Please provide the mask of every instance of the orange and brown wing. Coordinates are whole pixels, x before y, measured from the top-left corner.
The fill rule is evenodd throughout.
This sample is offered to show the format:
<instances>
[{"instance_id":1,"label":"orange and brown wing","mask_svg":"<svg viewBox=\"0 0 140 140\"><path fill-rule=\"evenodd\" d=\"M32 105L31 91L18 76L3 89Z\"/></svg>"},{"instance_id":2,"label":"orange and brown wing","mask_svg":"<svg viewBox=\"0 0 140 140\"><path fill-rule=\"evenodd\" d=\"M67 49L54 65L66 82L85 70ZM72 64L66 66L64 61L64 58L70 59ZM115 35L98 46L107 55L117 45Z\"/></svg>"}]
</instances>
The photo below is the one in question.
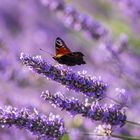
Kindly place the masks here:
<instances>
[{"instance_id":1,"label":"orange and brown wing","mask_svg":"<svg viewBox=\"0 0 140 140\"><path fill-rule=\"evenodd\" d=\"M73 66L78 65L85 64L87 63L83 60L83 56L85 56L80 52L73 52L67 47L65 43L61 38L57 37L56 40L55 44L56 52L56 56L53 57L54 61L55 60L60 64L64 64L68 66Z\"/></svg>"},{"instance_id":2,"label":"orange and brown wing","mask_svg":"<svg viewBox=\"0 0 140 140\"><path fill-rule=\"evenodd\" d=\"M61 38L57 37L56 40L55 44L56 52L56 56L62 55L60 56L65 55L71 53L72 53L70 49L67 47L65 43Z\"/></svg>"}]
</instances>

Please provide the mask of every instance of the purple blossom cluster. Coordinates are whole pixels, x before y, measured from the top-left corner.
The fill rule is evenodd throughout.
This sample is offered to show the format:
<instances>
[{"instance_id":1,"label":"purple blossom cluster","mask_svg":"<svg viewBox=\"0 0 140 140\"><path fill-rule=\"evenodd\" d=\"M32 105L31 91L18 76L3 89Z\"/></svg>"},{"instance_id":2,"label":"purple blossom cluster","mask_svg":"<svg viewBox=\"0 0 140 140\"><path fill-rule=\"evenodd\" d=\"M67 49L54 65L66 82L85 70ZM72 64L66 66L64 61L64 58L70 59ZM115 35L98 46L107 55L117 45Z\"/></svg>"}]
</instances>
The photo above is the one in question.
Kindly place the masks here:
<instances>
[{"instance_id":1,"label":"purple blossom cluster","mask_svg":"<svg viewBox=\"0 0 140 140\"><path fill-rule=\"evenodd\" d=\"M65 135L66 129L65 131L63 119L58 116L59 115L53 115L51 112L49 116L50 117L48 117L44 115L39 114L37 110L35 109L32 111L26 108L19 109L14 107L8 106L7 106L3 108L0 108L0 126L3 127L7 126L9 127L14 126L21 129L25 129L33 133L33 135L37 135L38 137L42 137L47 139L50 140L56 140L61 138L64 133Z\"/></svg>"},{"instance_id":2,"label":"purple blossom cluster","mask_svg":"<svg viewBox=\"0 0 140 140\"><path fill-rule=\"evenodd\" d=\"M49 10L57 12L61 12L61 19L65 22L66 26L70 27L78 31L82 31L87 34L92 38L95 39L99 39L107 34L107 29L105 29L105 27L95 20L91 18L91 17L84 14L82 14L76 10L73 6L68 6L70 5L65 4L63 0L41 0L42 5L49 9Z\"/></svg>"},{"instance_id":3,"label":"purple blossom cluster","mask_svg":"<svg viewBox=\"0 0 140 140\"><path fill-rule=\"evenodd\" d=\"M61 93L57 93L52 95L47 91L44 92L43 91L41 96L45 101L49 101L53 106L55 105L62 109L62 110L66 110L66 111L70 112L71 115L74 116L78 114L80 114L84 117L90 118L93 121L100 121L104 124L108 125L109 124L113 126L113 125L117 125L122 126L124 125L126 120L126 116L124 112L121 111L119 107L115 105L110 105L108 108L105 104L104 106L101 105L97 102L93 102L92 105L85 105L88 103L80 103L79 100L74 98L70 99L65 98Z\"/></svg>"},{"instance_id":4,"label":"purple blossom cluster","mask_svg":"<svg viewBox=\"0 0 140 140\"><path fill-rule=\"evenodd\" d=\"M23 53L22 52L20 58L24 65L29 66L34 70L32 71L34 71L39 74L42 74L51 79L64 85L69 89L71 89L77 92L81 92L85 95L91 97L99 99L103 98L107 89L107 84L102 81L103 80L92 79L89 77L81 76L71 71L67 70L59 69L56 67L48 64L46 61L42 60L42 58L38 56L34 57L29 56Z\"/></svg>"}]
</instances>

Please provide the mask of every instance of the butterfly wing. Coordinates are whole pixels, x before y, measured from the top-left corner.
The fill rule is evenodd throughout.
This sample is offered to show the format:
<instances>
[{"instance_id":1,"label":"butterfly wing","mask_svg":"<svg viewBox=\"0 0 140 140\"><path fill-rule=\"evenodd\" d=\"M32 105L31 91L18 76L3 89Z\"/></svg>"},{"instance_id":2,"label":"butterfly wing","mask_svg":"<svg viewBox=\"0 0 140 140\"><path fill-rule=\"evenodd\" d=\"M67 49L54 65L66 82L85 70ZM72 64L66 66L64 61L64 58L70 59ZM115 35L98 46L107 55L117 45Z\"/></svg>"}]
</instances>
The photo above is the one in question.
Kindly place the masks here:
<instances>
[{"instance_id":1,"label":"butterfly wing","mask_svg":"<svg viewBox=\"0 0 140 140\"><path fill-rule=\"evenodd\" d=\"M72 53L70 49L67 47L65 43L61 38L57 37L56 40L55 44L56 52L56 57L60 55L63 56L61 55L65 55L71 53Z\"/></svg>"},{"instance_id":2,"label":"butterfly wing","mask_svg":"<svg viewBox=\"0 0 140 140\"><path fill-rule=\"evenodd\" d=\"M80 52L71 52L71 50L67 47L65 43L61 38L57 37L56 40L55 44L56 52L56 56L55 56L52 58L58 62L58 63L67 65L68 66L73 66L78 65L85 64L85 60L84 62L83 57L84 55Z\"/></svg>"},{"instance_id":3,"label":"butterfly wing","mask_svg":"<svg viewBox=\"0 0 140 140\"><path fill-rule=\"evenodd\" d=\"M71 57L75 63L75 65L77 65L86 64L86 63L83 58L84 54L83 56L83 53L79 52L73 52L71 55L70 53Z\"/></svg>"},{"instance_id":4,"label":"butterfly wing","mask_svg":"<svg viewBox=\"0 0 140 140\"><path fill-rule=\"evenodd\" d=\"M70 53L66 55L61 56L59 59L56 60L61 64L64 64L68 66L73 66L77 65L86 64L86 63L83 59L83 54L79 52L72 52L74 53Z\"/></svg>"}]
</instances>

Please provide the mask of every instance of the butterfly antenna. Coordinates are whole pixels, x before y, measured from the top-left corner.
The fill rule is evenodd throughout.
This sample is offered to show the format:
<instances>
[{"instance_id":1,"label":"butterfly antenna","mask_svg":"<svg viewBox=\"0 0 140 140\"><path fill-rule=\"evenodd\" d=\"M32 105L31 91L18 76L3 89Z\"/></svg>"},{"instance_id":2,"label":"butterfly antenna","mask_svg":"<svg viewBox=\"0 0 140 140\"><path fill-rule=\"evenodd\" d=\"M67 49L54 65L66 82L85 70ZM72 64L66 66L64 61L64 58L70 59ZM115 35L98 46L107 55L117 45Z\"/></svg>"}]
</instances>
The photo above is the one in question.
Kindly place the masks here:
<instances>
[{"instance_id":1,"label":"butterfly antenna","mask_svg":"<svg viewBox=\"0 0 140 140\"><path fill-rule=\"evenodd\" d=\"M40 48L40 50L49 54L50 56L54 56L54 55Z\"/></svg>"}]
</instances>

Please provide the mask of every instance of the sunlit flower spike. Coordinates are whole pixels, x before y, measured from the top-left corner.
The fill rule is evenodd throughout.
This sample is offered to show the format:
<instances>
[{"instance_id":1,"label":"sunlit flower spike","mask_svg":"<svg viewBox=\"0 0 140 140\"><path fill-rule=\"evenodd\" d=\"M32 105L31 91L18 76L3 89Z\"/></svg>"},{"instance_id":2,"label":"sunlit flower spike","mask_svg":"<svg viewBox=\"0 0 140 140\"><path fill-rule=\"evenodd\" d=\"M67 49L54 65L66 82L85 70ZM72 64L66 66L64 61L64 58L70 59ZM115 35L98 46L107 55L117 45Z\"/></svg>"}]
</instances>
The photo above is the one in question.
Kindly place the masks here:
<instances>
[{"instance_id":1,"label":"sunlit flower spike","mask_svg":"<svg viewBox=\"0 0 140 140\"><path fill-rule=\"evenodd\" d=\"M107 89L107 84L102 81L103 80L98 80L95 78L91 79L91 78L86 76L82 76L73 72L69 70L65 70L61 68L61 69L54 66L50 65L44 60L39 56L33 57L30 56L23 53L21 53L21 57L20 58L24 65L28 66L34 71L39 74L43 74L44 75L48 78L60 83L63 85L65 85L68 89L73 90L76 92L81 92L85 95L89 97L93 97L94 98L99 99L103 98Z\"/></svg>"}]
</instances>

